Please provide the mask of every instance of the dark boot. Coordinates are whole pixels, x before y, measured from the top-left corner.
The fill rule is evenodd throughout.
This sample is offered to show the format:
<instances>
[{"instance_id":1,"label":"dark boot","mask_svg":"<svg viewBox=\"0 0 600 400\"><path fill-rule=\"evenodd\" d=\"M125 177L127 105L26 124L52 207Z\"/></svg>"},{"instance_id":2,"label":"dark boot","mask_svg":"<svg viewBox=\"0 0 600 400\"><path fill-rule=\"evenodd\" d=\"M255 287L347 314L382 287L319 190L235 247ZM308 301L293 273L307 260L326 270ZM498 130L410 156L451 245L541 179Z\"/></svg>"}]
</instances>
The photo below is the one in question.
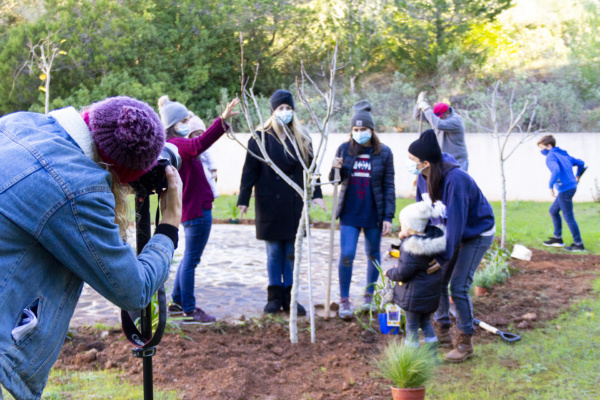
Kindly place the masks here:
<instances>
[{"instance_id":1,"label":"dark boot","mask_svg":"<svg viewBox=\"0 0 600 400\"><path fill-rule=\"evenodd\" d=\"M452 338L450 331L451 324L443 324L438 322L434 320L433 325L436 335L438 339L438 346L441 348L446 348L450 349L453 347Z\"/></svg>"},{"instance_id":2,"label":"dark boot","mask_svg":"<svg viewBox=\"0 0 600 400\"><path fill-rule=\"evenodd\" d=\"M472 341L472 335L466 334L461 332L458 338L457 345L453 350L446 355L445 360L449 362L458 363L462 362L474 355L474 349Z\"/></svg>"},{"instance_id":3,"label":"dark boot","mask_svg":"<svg viewBox=\"0 0 600 400\"><path fill-rule=\"evenodd\" d=\"M271 314L277 313L281 309L283 300L283 293L284 289L283 286L268 286L268 302L264 309L264 313Z\"/></svg>"},{"instance_id":4,"label":"dark boot","mask_svg":"<svg viewBox=\"0 0 600 400\"><path fill-rule=\"evenodd\" d=\"M290 313L291 294L292 286L288 286L290 287L285 288L283 294L284 292L283 299L283 308L286 313ZM306 311L304 307L299 303L297 305L297 315L300 316L304 316L306 315Z\"/></svg>"}]
</instances>

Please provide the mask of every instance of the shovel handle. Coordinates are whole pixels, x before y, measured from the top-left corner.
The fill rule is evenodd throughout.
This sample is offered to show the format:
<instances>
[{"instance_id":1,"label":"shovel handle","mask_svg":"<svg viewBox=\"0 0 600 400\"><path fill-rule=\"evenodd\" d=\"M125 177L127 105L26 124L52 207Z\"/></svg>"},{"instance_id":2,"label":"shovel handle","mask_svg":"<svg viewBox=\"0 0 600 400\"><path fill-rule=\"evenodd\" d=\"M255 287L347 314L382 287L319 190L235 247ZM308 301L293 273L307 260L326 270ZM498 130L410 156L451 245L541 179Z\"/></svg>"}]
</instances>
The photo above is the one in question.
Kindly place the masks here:
<instances>
[{"instance_id":1,"label":"shovel handle","mask_svg":"<svg viewBox=\"0 0 600 400\"><path fill-rule=\"evenodd\" d=\"M499 336L505 341L510 343L515 342L521 340L520 336L515 334L501 331L494 327L486 323L476 319L473 321L483 329Z\"/></svg>"}]
</instances>

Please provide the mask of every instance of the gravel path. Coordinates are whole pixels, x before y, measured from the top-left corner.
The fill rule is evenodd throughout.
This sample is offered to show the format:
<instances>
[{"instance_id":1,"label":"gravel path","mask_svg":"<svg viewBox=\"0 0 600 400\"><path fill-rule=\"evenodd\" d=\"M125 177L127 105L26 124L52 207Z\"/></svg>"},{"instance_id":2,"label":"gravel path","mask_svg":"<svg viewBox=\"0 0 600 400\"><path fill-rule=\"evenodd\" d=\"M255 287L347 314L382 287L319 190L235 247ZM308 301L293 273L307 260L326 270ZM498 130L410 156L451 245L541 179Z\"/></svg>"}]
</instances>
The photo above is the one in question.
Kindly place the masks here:
<instances>
[{"instance_id":1,"label":"gravel path","mask_svg":"<svg viewBox=\"0 0 600 400\"><path fill-rule=\"evenodd\" d=\"M260 315L266 302L268 281L266 270L266 254L264 242L255 239L255 226L215 224L212 228L211 235L200 264L196 270L195 294L197 305L220 320L232 321L243 316L250 317ZM89 285L84 285L82 294L71 323L75 325L93 324L99 322L110 324L119 324L119 309L99 295ZM329 231L321 229L312 229L313 291L314 304L324 304L326 290ZM360 298L366 282L366 257L364 253L364 241L361 235L355 260L351 290L351 297L356 300ZM182 258L185 246L185 237L181 228L179 246L176 251L169 278L166 284L168 301L177 268ZM307 262L307 253L305 244L300 281L300 304L308 306ZM339 256L339 231L336 231L332 288L332 301L337 301L339 293L338 288L337 265ZM393 259L384 260L391 243L397 241L390 238L383 238L381 246L384 270L394 265Z\"/></svg>"}]
</instances>

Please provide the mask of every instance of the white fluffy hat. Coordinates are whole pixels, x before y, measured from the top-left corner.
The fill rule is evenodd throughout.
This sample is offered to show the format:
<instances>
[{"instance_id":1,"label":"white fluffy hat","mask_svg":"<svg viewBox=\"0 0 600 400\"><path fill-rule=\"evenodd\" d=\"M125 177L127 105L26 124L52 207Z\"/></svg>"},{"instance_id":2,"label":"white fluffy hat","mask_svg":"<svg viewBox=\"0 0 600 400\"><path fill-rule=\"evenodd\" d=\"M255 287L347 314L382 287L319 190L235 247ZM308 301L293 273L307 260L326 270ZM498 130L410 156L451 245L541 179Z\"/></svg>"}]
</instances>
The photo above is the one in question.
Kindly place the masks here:
<instances>
[{"instance_id":1,"label":"white fluffy hat","mask_svg":"<svg viewBox=\"0 0 600 400\"><path fill-rule=\"evenodd\" d=\"M429 219L439 217L443 214L445 207L441 200L432 205L430 198L425 198L424 200L407 206L401 210L399 217L401 225L409 228L416 232L424 232Z\"/></svg>"}]
</instances>

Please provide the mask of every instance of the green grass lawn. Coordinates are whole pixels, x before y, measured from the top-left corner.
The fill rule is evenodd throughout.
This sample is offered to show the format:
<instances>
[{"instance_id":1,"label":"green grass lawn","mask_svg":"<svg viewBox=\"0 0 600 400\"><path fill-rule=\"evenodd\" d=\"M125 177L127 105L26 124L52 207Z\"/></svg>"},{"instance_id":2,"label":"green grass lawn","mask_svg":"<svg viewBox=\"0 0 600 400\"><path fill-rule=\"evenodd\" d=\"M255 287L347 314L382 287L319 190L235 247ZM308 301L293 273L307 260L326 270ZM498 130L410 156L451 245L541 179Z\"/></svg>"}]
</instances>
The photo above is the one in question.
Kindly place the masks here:
<instances>
[{"instance_id":1,"label":"green grass lawn","mask_svg":"<svg viewBox=\"0 0 600 400\"><path fill-rule=\"evenodd\" d=\"M552 222L548 212L551 202L508 202L507 213L507 228L509 241L519 243L529 247L548 249L540 243L553 234ZM600 203L575 203L575 214L586 248L593 253L600 254ZM214 202L213 218L220 219L228 219L234 216L231 210L236 206L236 196L222 196ZM324 212L319 207L314 207L311 212L312 220L330 222L332 197L326 197L325 200L328 210ZM501 235L501 207L500 202L491 202L496 216L497 230L497 235ZM403 207L415 201L411 199L397 199L396 217ZM563 231L564 241L568 244L572 244L572 238L567 226L563 223ZM254 218L254 208L252 202L247 218ZM549 249L553 251L564 251L559 249ZM393 222L397 223L397 219Z\"/></svg>"},{"instance_id":2,"label":"green grass lawn","mask_svg":"<svg viewBox=\"0 0 600 400\"><path fill-rule=\"evenodd\" d=\"M552 222L548 212L551 202L514 201L507 204L507 235L509 241L522 244L528 247L543 249L555 252L560 252L565 250L544 247L541 243L553 234ZM586 247L589 252L596 254L600 253L600 203L575 203L574 209L576 218ZM214 202L213 219L229 219L238 217L236 204L237 196L221 196ZM311 218L315 221L330 221L332 197L326 197L325 201L329 211L323 211L318 207L313 207L311 211ZM500 202L492 202L497 224L497 236L501 234L501 207ZM393 223L397 224L397 215L403 207L415 201L411 199L397 199L396 218ZM565 243L572 244L572 238L569 230L563 220L563 235ZM249 210L245 218L254 219L254 199L251 199ZM156 196L151 196L151 209L155 211L156 203ZM133 196L130 202L133 208ZM154 211L151 218L154 219Z\"/></svg>"},{"instance_id":3,"label":"green grass lawn","mask_svg":"<svg viewBox=\"0 0 600 400\"><path fill-rule=\"evenodd\" d=\"M600 298L598 294L600 287L600 279L595 282L595 299L590 299L580 302L559 318L548 323L543 327L523 334L521 342L511 345L500 342L476 346L476 357L462 364L454 365L443 364L438 367L434 378L427 390L427 399L462 400L499 399L525 399L529 400L546 399L600 399Z\"/></svg>"},{"instance_id":4,"label":"green grass lawn","mask_svg":"<svg viewBox=\"0 0 600 400\"><path fill-rule=\"evenodd\" d=\"M123 373L119 374L112 371L104 371L82 372L59 370L53 369L42 397L43 400L93 399L105 400L103 399L136 400L144 398L142 385L133 385L124 377ZM180 398L175 391L160 391L155 388L154 393L154 399L159 400L175 400ZM15 400L4 390L4 400Z\"/></svg>"}]
</instances>

